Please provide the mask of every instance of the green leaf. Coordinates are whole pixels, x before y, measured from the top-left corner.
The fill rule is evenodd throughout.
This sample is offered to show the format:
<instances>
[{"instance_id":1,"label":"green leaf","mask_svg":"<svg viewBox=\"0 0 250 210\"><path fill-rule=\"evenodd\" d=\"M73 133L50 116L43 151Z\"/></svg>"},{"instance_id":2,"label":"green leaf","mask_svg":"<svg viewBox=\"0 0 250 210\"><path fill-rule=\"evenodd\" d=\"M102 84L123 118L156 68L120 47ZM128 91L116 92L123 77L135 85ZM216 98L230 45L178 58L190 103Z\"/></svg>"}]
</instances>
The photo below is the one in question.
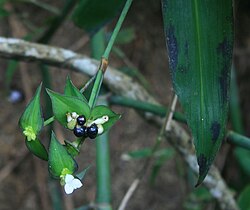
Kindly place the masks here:
<instances>
[{"instance_id":1,"label":"green leaf","mask_svg":"<svg viewBox=\"0 0 250 210\"><path fill-rule=\"evenodd\" d=\"M56 138L55 134L52 132L50 145L49 147L49 151L48 168L51 175L55 178L59 178L63 170L67 168L72 174L76 171L78 167L77 164L70 154L69 154L65 148Z\"/></svg>"},{"instance_id":2,"label":"green leaf","mask_svg":"<svg viewBox=\"0 0 250 210\"><path fill-rule=\"evenodd\" d=\"M167 148L168 149L160 150L161 152L160 154L158 150L158 154L159 153L157 158L154 163L153 166L150 177L150 183L152 184L154 183L161 168L167 160L168 160L173 157L175 153L173 149Z\"/></svg>"},{"instance_id":3,"label":"green leaf","mask_svg":"<svg viewBox=\"0 0 250 210\"><path fill-rule=\"evenodd\" d=\"M25 142L26 144L26 145L30 152L31 152L35 155L41 159L46 160L44 161L48 161L48 155L47 151L44 146L40 141L40 140L37 139L32 141L28 141L27 138Z\"/></svg>"},{"instance_id":4,"label":"green leaf","mask_svg":"<svg viewBox=\"0 0 250 210\"><path fill-rule=\"evenodd\" d=\"M90 32L96 31L97 30L106 23L117 15L117 13L122 6L125 1L123 0L104 0L106 1L100 0L81 0L77 6L73 13L73 17L72 17L75 24L79 27Z\"/></svg>"},{"instance_id":5,"label":"green leaf","mask_svg":"<svg viewBox=\"0 0 250 210\"><path fill-rule=\"evenodd\" d=\"M241 210L250 210L250 201L249 197L250 193L250 185L246 186L242 192L240 194L238 198L237 202Z\"/></svg>"},{"instance_id":6,"label":"green leaf","mask_svg":"<svg viewBox=\"0 0 250 210\"><path fill-rule=\"evenodd\" d=\"M95 107L94 107L92 111L91 112L90 116L90 120L95 120L95 119L103 117L105 115L106 115L110 118L109 119L106 123L102 124L103 128L104 128L104 132L108 130L109 128L113 126L116 121L120 119L121 115L115 113L106 106L102 105L100 105Z\"/></svg>"},{"instance_id":7,"label":"green leaf","mask_svg":"<svg viewBox=\"0 0 250 210\"><path fill-rule=\"evenodd\" d=\"M88 104L84 101L80 99L75 97L62 95L58 93L52 91L48 89L47 88L47 92L51 98L53 111L55 117L63 126L67 127L67 121L66 114L69 113L75 112L80 115L84 115L87 119L89 117L90 113L90 108Z\"/></svg>"},{"instance_id":8,"label":"green leaf","mask_svg":"<svg viewBox=\"0 0 250 210\"><path fill-rule=\"evenodd\" d=\"M228 112L229 86L233 44L233 29L232 3L230 0L192 1L182 0L178 1L174 0L162 0L164 25L169 56L169 61L173 85L176 93L185 112L189 128L190 127L194 141L199 168L199 176L197 186L203 181L219 149L224 136Z\"/></svg>"},{"instance_id":9,"label":"green leaf","mask_svg":"<svg viewBox=\"0 0 250 210\"><path fill-rule=\"evenodd\" d=\"M136 37L134 28L130 27L129 28L125 28L121 29L115 41L116 44L127 44L133 41L135 38ZM111 34L110 35L111 37Z\"/></svg>"},{"instance_id":10,"label":"green leaf","mask_svg":"<svg viewBox=\"0 0 250 210\"><path fill-rule=\"evenodd\" d=\"M73 157L77 156L80 152L76 145L69 141L65 140L65 142L64 140L65 146L69 154Z\"/></svg>"},{"instance_id":11,"label":"green leaf","mask_svg":"<svg viewBox=\"0 0 250 210\"><path fill-rule=\"evenodd\" d=\"M26 130L27 127L32 127L33 130L36 135L37 135L42 128L43 126L43 121L40 103L40 96L42 84L40 84L40 85L37 89L35 95L28 105L27 106L19 121L19 123L20 127L24 130Z\"/></svg>"},{"instance_id":12,"label":"green leaf","mask_svg":"<svg viewBox=\"0 0 250 210\"><path fill-rule=\"evenodd\" d=\"M80 179L81 180L83 180L88 170L90 169L91 165L90 165L87 167L79 173L75 175L77 176L76 177Z\"/></svg>"},{"instance_id":13,"label":"green leaf","mask_svg":"<svg viewBox=\"0 0 250 210\"><path fill-rule=\"evenodd\" d=\"M67 96L71 96L79 98L81 100L86 102L87 104L88 102L84 96L79 90L80 89L76 88L68 76L66 82L66 83L64 91L64 94Z\"/></svg>"}]
</instances>

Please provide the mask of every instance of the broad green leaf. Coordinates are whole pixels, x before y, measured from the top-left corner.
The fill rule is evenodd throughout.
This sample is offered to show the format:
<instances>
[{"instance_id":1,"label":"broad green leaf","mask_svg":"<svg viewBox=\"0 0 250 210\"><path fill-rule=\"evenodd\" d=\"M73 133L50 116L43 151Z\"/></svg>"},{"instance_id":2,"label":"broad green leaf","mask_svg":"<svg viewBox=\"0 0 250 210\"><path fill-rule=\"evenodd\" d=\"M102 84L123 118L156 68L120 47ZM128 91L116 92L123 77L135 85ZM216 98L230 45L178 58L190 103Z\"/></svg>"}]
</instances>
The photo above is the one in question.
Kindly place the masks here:
<instances>
[{"instance_id":1,"label":"broad green leaf","mask_svg":"<svg viewBox=\"0 0 250 210\"><path fill-rule=\"evenodd\" d=\"M52 103L53 112L55 117L63 126L67 127L67 121L66 114L69 113L75 112L80 115L84 115L87 119L89 117L90 113L90 109L87 103L84 101L78 98L70 96L62 95L51 90L47 89L47 93L48 93L51 99Z\"/></svg>"},{"instance_id":2,"label":"broad green leaf","mask_svg":"<svg viewBox=\"0 0 250 210\"><path fill-rule=\"evenodd\" d=\"M232 1L228 0L221 0L201 1L195 0L191 1L183 0L162 0L164 27L169 57L169 61L173 85L176 93L185 112L189 128L190 127L194 141L199 168L199 176L197 186L203 181L219 149L224 136L228 110L229 86L233 44L233 30Z\"/></svg>"},{"instance_id":3,"label":"broad green leaf","mask_svg":"<svg viewBox=\"0 0 250 210\"><path fill-rule=\"evenodd\" d=\"M76 171L78 167L77 164L73 158L67 151L63 145L57 140L55 135L52 131L50 146L49 147L49 154L48 165L50 174L55 178L59 178L63 170L64 169L68 169L72 174Z\"/></svg>"},{"instance_id":4,"label":"broad green leaf","mask_svg":"<svg viewBox=\"0 0 250 210\"><path fill-rule=\"evenodd\" d=\"M123 0L104 0L106 1L100 0L81 0L77 6L73 13L73 20L76 25L81 28L90 32L96 31L97 30L106 23L110 20L116 16L120 8L121 8L125 1Z\"/></svg>"},{"instance_id":5,"label":"broad green leaf","mask_svg":"<svg viewBox=\"0 0 250 210\"><path fill-rule=\"evenodd\" d=\"M37 135L42 128L43 126L43 121L40 103L40 95L42 84L40 84L40 85L37 89L35 95L27 106L19 121L19 123L20 127L24 130L26 130L27 127L32 127L32 129L36 135Z\"/></svg>"},{"instance_id":6,"label":"broad green leaf","mask_svg":"<svg viewBox=\"0 0 250 210\"><path fill-rule=\"evenodd\" d=\"M105 115L106 115L110 118L109 119L106 123L102 124L103 128L104 128L104 132L108 130L111 126L112 127L115 122L120 119L121 115L115 113L106 106L102 105L100 105L95 107L94 107L92 111L91 112L90 116L90 120L95 120L95 119L103 117Z\"/></svg>"},{"instance_id":7,"label":"broad green leaf","mask_svg":"<svg viewBox=\"0 0 250 210\"><path fill-rule=\"evenodd\" d=\"M41 140L36 139L32 141L30 141L26 140L25 142L27 147L31 153L32 152L35 155L41 159L45 160L46 162L48 159L48 155L47 151L44 146L40 141Z\"/></svg>"},{"instance_id":8,"label":"broad green leaf","mask_svg":"<svg viewBox=\"0 0 250 210\"><path fill-rule=\"evenodd\" d=\"M68 76L66 82L66 83L64 91L64 94L67 96L71 96L79 98L81 100L86 102L87 104L88 102L84 96L79 90L80 89L76 88Z\"/></svg>"},{"instance_id":9,"label":"broad green leaf","mask_svg":"<svg viewBox=\"0 0 250 210\"><path fill-rule=\"evenodd\" d=\"M250 185L246 186L242 192L240 194L238 198L237 202L241 210L250 210L250 201L249 197L250 193Z\"/></svg>"}]
</instances>

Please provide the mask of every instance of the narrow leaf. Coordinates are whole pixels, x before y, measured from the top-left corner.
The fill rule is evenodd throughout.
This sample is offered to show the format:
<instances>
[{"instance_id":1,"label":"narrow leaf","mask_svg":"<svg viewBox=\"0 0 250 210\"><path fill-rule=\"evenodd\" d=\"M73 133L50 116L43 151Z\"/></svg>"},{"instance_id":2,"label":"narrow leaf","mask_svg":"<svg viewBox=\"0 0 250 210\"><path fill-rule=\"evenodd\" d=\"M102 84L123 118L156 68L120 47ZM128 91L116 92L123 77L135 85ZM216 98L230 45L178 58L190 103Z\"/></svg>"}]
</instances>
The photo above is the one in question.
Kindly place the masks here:
<instances>
[{"instance_id":1,"label":"narrow leaf","mask_svg":"<svg viewBox=\"0 0 250 210\"><path fill-rule=\"evenodd\" d=\"M28 105L27 106L19 121L20 128L21 127L24 131L27 127L31 126L35 134L38 134L41 129L42 129L43 125L43 121L40 103L40 96L42 84L40 84L40 85L37 89L35 95Z\"/></svg>"},{"instance_id":2,"label":"narrow leaf","mask_svg":"<svg viewBox=\"0 0 250 210\"><path fill-rule=\"evenodd\" d=\"M48 165L50 174L55 178L59 178L63 170L64 169L68 169L72 174L76 171L78 167L77 164L70 154L69 154L65 148L56 138L55 134L52 132L50 145L49 148L49 156Z\"/></svg>"},{"instance_id":3,"label":"narrow leaf","mask_svg":"<svg viewBox=\"0 0 250 210\"><path fill-rule=\"evenodd\" d=\"M25 142L27 147L31 153L35 155L41 159L47 161L48 159L48 155L47 151L44 146L40 141L41 140L35 139L37 140L30 141L26 140Z\"/></svg>"},{"instance_id":4,"label":"narrow leaf","mask_svg":"<svg viewBox=\"0 0 250 210\"><path fill-rule=\"evenodd\" d=\"M64 94L67 96L71 96L79 98L81 100L86 102L87 104L88 102L84 96L79 90L80 89L76 88L68 76L66 82L66 83L64 91Z\"/></svg>"},{"instance_id":5,"label":"narrow leaf","mask_svg":"<svg viewBox=\"0 0 250 210\"><path fill-rule=\"evenodd\" d=\"M191 130L194 141L199 168L199 176L197 186L203 181L219 149L224 136L228 110L230 72L233 44L233 29L232 2L229 0L221 0L201 1L195 0L191 1L183 0L178 1L174 0L162 0L164 24L167 45L169 56L169 61L173 85L177 95L185 112L188 124Z\"/></svg>"},{"instance_id":6,"label":"narrow leaf","mask_svg":"<svg viewBox=\"0 0 250 210\"><path fill-rule=\"evenodd\" d=\"M80 99L75 97L62 95L60 94L47 89L47 93L48 93L51 99L52 103L53 112L55 117L63 126L67 127L67 121L66 114L69 113L75 112L80 115L84 115L87 119L89 117L90 113L90 109L87 103L84 101Z\"/></svg>"}]
</instances>

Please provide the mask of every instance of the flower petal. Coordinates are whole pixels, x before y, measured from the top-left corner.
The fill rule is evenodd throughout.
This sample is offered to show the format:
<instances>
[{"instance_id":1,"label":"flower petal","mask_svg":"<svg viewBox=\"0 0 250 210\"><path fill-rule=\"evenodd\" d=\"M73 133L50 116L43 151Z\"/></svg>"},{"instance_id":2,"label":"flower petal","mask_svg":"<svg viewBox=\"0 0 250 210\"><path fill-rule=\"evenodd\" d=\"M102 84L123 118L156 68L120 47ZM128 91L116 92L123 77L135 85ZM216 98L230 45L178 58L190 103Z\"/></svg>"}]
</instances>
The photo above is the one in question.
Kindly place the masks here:
<instances>
[{"instance_id":1,"label":"flower petal","mask_svg":"<svg viewBox=\"0 0 250 210\"><path fill-rule=\"evenodd\" d=\"M74 176L70 174L66 174L65 177L65 183L69 183L73 181L74 180Z\"/></svg>"},{"instance_id":2,"label":"flower petal","mask_svg":"<svg viewBox=\"0 0 250 210\"><path fill-rule=\"evenodd\" d=\"M73 186L70 184L66 184L64 185L64 189L66 193L67 194L71 194L74 190Z\"/></svg>"},{"instance_id":3,"label":"flower petal","mask_svg":"<svg viewBox=\"0 0 250 210\"><path fill-rule=\"evenodd\" d=\"M74 189L77 189L81 187L82 185L81 181L79 179L75 178L72 182L72 187L73 185Z\"/></svg>"}]
</instances>

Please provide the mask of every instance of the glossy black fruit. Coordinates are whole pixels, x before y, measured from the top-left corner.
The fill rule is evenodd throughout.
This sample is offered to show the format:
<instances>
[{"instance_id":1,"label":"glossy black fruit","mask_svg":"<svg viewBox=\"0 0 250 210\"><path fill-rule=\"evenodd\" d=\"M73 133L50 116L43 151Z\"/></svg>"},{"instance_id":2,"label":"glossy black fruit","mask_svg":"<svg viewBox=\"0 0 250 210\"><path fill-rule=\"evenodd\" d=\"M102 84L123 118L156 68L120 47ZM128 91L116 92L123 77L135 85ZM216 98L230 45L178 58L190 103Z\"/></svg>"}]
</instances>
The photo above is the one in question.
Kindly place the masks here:
<instances>
[{"instance_id":1,"label":"glossy black fruit","mask_svg":"<svg viewBox=\"0 0 250 210\"><path fill-rule=\"evenodd\" d=\"M86 119L84 115L80 115L77 119L77 124L80 125L84 125L86 123Z\"/></svg>"},{"instance_id":2,"label":"glossy black fruit","mask_svg":"<svg viewBox=\"0 0 250 210\"><path fill-rule=\"evenodd\" d=\"M98 128L96 124L95 123L93 124L89 127L87 129L87 133L88 137L92 139L96 138L96 137L98 133Z\"/></svg>"},{"instance_id":3,"label":"glossy black fruit","mask_svg":"<svg viewBox=\"0 0 250 210\"><path fill-rule=\"evenodd\" d=\"M80 127L76 126L76 128L75 126L73 131L75 135L75 136L80 137L87 137L87 128L84 126Z\"/></svg>"}]
</instances>

